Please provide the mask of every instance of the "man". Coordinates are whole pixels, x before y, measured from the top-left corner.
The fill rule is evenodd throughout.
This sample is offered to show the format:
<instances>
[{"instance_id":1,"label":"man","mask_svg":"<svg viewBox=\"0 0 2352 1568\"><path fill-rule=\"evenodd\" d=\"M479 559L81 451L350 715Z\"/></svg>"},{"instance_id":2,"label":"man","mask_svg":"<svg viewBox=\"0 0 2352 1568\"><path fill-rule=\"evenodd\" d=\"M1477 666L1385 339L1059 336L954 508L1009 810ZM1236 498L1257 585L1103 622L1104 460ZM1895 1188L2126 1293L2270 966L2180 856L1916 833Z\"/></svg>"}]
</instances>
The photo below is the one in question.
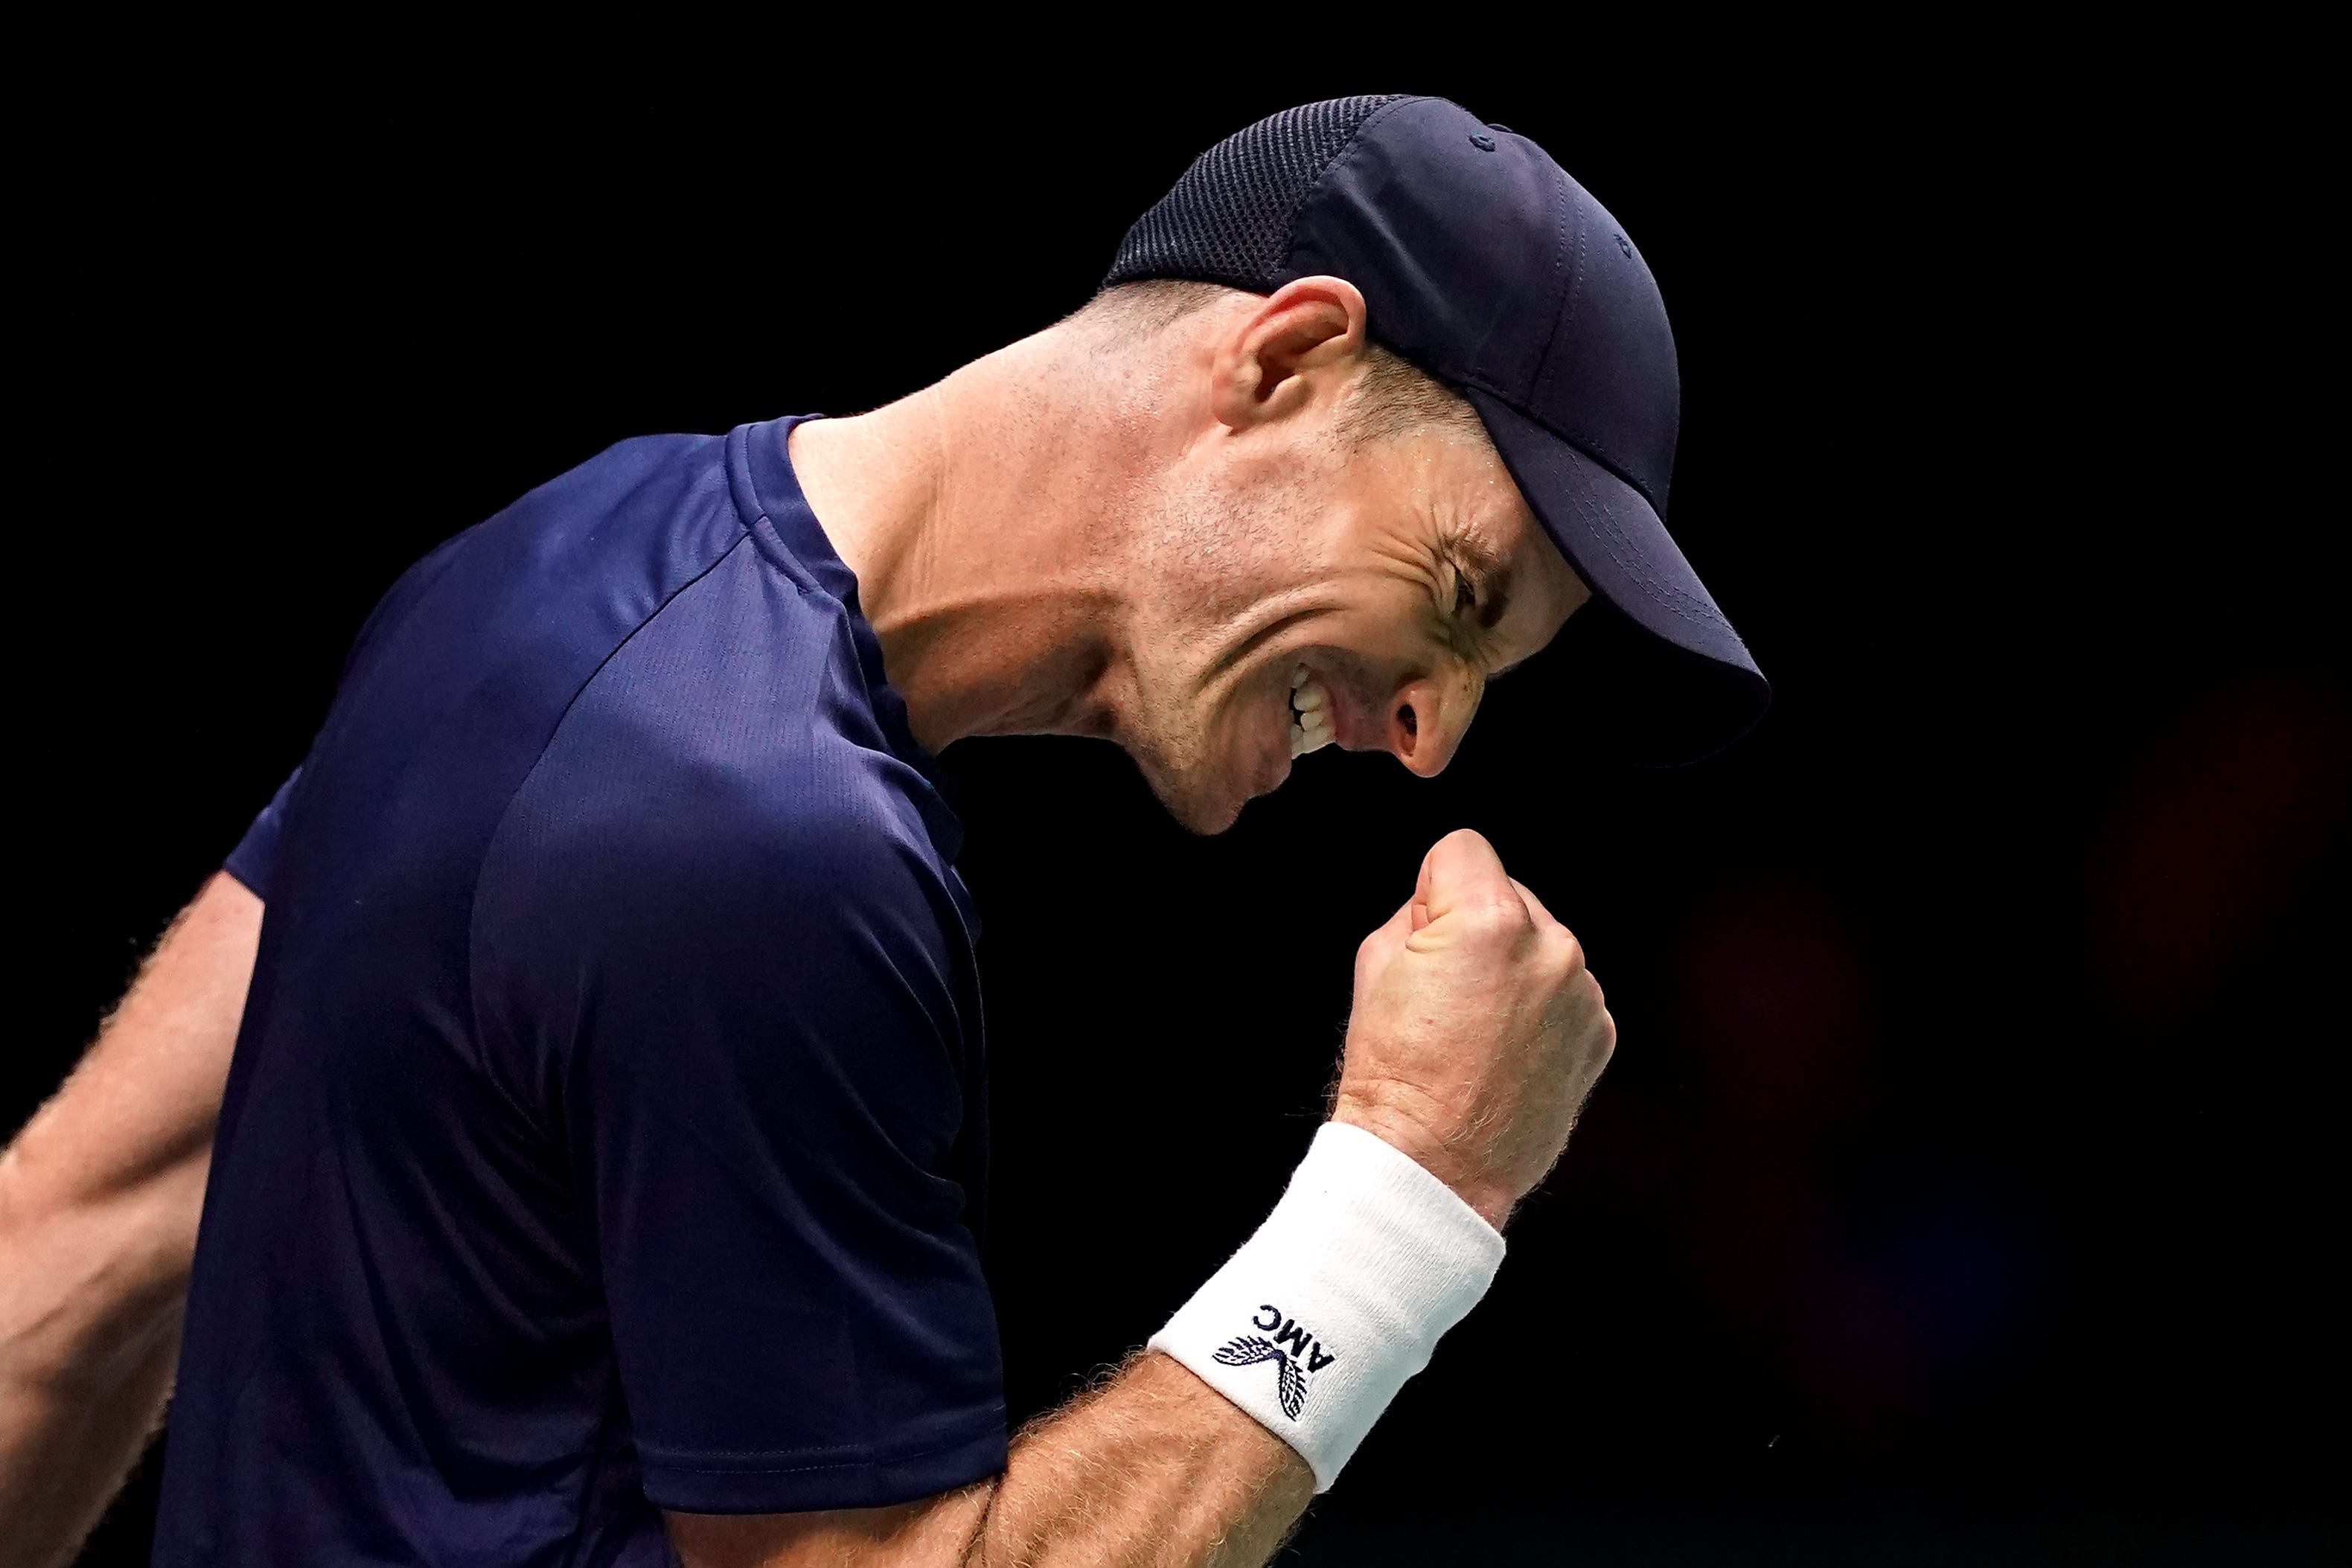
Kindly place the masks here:
<instances>
[{"instance_id":1,"label":"man","mask_svg":"<svg viewBox=\"0 0 2352 1568\"><path fill-rule=\"evenodd\" d=\"M1213 833L1321 745L1388 750L1423 775L1446 765L1489 678L1537 652L1589 601L1626 628L1647 739L1687 751L1726 742L1761 711L1763 680L1663 529L1678 398L1664 307L1630 237L1535 145L1440 99L1360 97L1277 114L1206 153L1129 234L1097 299L1076 316L875 413L624 444L437 549L396 584L361 634L310 757L165 942L90 1059L8 1155L6 1482L58 1541L79 1529L150 1420L180 1332L175 1292L227 1040L235 1032L187 1306L156 1554L159 1563L1262 1563L1496 1271L1508 1212L1554 1163L1614 1032L1574 938L1467 832L1430 850L1412 899L1364 943L1332 1117L1265 1226L1112 1381L1007 1444L992 1308L979 1270L988 1125L969 911L932 757L968 734L1057 732L1116 740L1181 821Z\"/></svg>"}]
</instances>

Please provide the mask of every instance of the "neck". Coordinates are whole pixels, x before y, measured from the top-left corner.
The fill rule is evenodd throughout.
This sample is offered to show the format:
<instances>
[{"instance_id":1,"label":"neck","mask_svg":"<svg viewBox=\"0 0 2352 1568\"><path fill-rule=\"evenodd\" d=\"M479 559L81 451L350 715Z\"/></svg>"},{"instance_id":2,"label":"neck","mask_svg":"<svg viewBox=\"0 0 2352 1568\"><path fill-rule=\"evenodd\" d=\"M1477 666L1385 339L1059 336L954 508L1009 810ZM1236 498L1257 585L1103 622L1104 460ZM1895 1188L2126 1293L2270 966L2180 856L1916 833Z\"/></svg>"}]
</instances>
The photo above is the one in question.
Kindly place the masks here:
<instances>
[{"instance_id":1,"label":"neck","mask_svg":"<svg viewBox=\"0 0 2352 1568\"><path fill-rule=\"evenodd\" d=\"M1136 476L1118 466L1140 456L1139 443L1111 439L1126 402L1064 328L1055 328L974 362L927 390L862 416L800 424L789 440L796 476L827 538L858 580L861 608L879 638L887 676L905 699L915 737L934 753L965 736L1015 733L1105 734L1109 730L1132 595L1120 504Z\"/></svg>"}]
</instances>

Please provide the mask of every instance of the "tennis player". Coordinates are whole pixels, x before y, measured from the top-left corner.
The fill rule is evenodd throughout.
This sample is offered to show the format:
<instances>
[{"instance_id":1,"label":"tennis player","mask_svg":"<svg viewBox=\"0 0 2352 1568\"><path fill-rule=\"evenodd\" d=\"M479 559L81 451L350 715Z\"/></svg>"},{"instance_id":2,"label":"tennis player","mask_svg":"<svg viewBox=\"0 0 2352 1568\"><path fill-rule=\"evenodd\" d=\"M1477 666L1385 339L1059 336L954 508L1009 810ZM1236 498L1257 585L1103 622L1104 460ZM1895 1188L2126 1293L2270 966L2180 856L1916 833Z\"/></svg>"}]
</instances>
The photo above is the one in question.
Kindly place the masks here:
<instances>
[{"instance_id":1,"label":"tennis player","mask_svg":"<svg viewBox=\"0 0 2352 1568\"><path fill-rule=\"evenodd\" d=\"M1469 831L1430 849L1411 897L1360 949L1344 1061L1329 1117L1261 1229L1103 1386L1009 1438L992 1306L981 1270L989 1117L970 909L934 756L966 735L1062 732L1118 743L1183 823L1214 833L1319 747L1387 751L1423 776L1447 765L1491 677L1541 650L1576 612L1613 620L1637 653L1616 672L1652 742L1687 754L1727 742L1762 711L1764 681L1663 527L1679 414L1675 350L1653 276L1625 230L1534 143L1438 99L1366 96L1278 113L1210 150L1128 234L1097 298L1076 315L873 413L625 442L441 547L401 578L363 628L310 756L166 938L86 1061L0 1166L0 1469L12 1553L62 1562L138 1451L177 1372L154 1560L164 1565L1262 1563L1497 1271L1511 1208L1554 1165L1615 1032L1578 943Z\"/></svg>"}]
</instances>

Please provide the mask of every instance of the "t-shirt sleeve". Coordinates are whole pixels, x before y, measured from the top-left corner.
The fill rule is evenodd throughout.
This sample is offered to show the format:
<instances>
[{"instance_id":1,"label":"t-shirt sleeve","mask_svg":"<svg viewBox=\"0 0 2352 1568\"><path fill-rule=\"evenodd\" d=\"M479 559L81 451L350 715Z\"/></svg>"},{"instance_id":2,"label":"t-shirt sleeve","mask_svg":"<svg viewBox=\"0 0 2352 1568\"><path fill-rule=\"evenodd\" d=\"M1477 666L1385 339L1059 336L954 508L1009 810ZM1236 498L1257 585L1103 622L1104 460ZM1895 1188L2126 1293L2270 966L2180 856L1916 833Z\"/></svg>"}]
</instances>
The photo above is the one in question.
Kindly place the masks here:
<instances>
[{"instance_id":1,"label":"t-shirt sleeve","mask_svg":"<svg viewBox=\"0 0 2352 1568\"><path fill-rule=\"evenodd\" d=\"M299 766L287 779L255 819L224 862L223 869L259 897L268 900L269 883L275 867L287 804L302 771Z\"/></svg>"},{"instance_id":2,"label":"t-shirt sleeve","mask_svg":"<svg viewBox=\"0 0 2352 1568\"><path fill-rule=\"evenodd\" d=\"M594 1235L621 1387L650 1500L688 1512L788 1511L887 1504L948 1490L1002 1469L1007 1444L996 1326L959 1178L974 991L954 903L912 832L850 789L812 788L786 811L743 801L727 779L632 779L625 769L567 785L533 778L498 834L476 899L476 984L493 1072L560 1142Z\"/></svg>"}]
</instances>

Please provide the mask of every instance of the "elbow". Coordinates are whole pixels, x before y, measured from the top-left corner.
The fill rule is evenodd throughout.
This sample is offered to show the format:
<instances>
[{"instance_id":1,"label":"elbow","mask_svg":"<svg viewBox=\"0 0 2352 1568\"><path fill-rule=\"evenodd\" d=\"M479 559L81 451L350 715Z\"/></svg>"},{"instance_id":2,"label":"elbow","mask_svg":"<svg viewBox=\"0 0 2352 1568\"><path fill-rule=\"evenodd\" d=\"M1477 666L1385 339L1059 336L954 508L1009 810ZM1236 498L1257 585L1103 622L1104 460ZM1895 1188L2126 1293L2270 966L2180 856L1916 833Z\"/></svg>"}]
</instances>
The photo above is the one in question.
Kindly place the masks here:
<instances>
[{"instance_id":1,"label":"elbow","mask_svg":"<svg viewBox=\"0 0 2352 1568\"><path fill-rule=\"evenodd\" d=\"M157 1362L175 1363L208 1157L177 1163L130 1190L73 1204L45 1204L25 1191L16 1162L0 1159L0 1381L19 1394L87 1397L150 1374Z\"/></svg>"}]
</instances>

